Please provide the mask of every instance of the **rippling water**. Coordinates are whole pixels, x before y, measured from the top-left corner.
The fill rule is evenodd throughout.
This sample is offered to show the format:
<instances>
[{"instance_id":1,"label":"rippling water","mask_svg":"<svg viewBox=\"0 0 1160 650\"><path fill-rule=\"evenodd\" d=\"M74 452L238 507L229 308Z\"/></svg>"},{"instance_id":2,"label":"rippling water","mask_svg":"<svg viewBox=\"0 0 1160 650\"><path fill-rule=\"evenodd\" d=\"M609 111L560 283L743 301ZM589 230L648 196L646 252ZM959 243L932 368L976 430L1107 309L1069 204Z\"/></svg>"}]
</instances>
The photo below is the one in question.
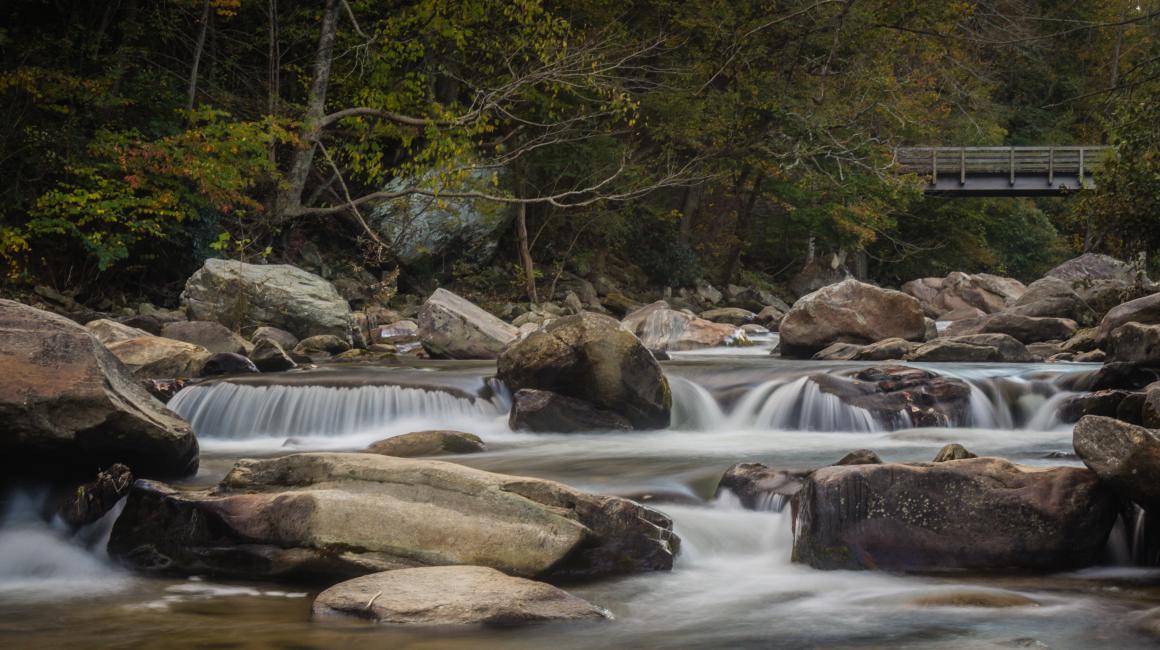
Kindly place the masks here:
<instances>
[{"instance_id":1,"label":"rippling water","mask_svg":"<svg viewBox=\"0 0 1160 650\"><path fill-rule=\"evenodd\" d=\"M397 630L334 621L312 622L309 617L310 589L283 585L135 577L107 563L92 530L80 540L38 520L31 496L0 525L0 642L6 647L83 648L91 647L448 648L707 648L738 647L1133 648L1153 645L1133 627L1135 620L1160 604L1160 576L1153 570L1115 565L1055 576L902 576L871 572L824 572L789 563L792 536L787 513L746 511L729 495L712 498L720 474L733 463L748 459L786 468L805 468L830 463L854 448L872 448L888 461L926 461L946 442L959 442L978 454L1001 455L1029 464L1075 463L1047 456L1071 450L1070 429L1055 420L1058 403L1068 395L1055 384L1059 374L1091 370L1079 365L946 364L926 366L972 384L971 420L955 427L910 428L840 403L807 379L814 372L846 373L869 364L787 362L746 352L680 355L667 365L676 404L673 427L665 431L553 435L514 433L505 426L509 397L488 380L494 365L433 362L415 369L349 369L254 378L187 389L172 405L193 421L203 449L202 471L189 484L216 483L239 456L272 455L306 449L357 449L389 435L430 428L468 430L485 438L489 452L447 459L498 472L548 477L600 493L658 496L685 543L673 571L566 587L614 613L615 622L507 630ZM1028 597L1036 606L1001 609L919 606L917 598L966 590Z\"/></svg>"}]
</instances>

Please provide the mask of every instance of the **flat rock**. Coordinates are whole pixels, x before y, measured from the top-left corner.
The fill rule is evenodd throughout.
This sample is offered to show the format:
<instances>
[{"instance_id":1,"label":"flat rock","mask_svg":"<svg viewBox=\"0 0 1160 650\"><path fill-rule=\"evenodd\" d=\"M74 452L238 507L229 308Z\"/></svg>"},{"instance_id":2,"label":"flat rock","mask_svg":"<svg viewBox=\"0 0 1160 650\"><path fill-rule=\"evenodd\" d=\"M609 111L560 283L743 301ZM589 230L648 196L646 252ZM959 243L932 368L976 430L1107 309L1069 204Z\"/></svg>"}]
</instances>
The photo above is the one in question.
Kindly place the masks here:
<instances>
[{"instance_id":1,"label":"flat rock","mask_svg":"<svg viewBox=\"0 0 1160 650\"><path fill-rule=\"evenodd\" d=\"M486 447L481 439L476 435L459 431L431 430L406 433L372 443L367 449L367 453L401 457L413 457L473 453L486 451Z\"/></svg>"},{"instance_id":2,"label":"flat rock","mask_svg":"<svg viewBox=\"0 0 1160 650\"><path fill-rule=\"evenodd\" d=\"M314 616L344 615L390 625L454 625L481 624L506 626L557 621L603 620L610 617L605 611L554 586L522 578L508 576L494 569L476 566L446 566L408 569L375 573L339 583L321 592L313 603Z\"/></svg>"},{"instance_id":3,"label":"flat rock","mask_svg":"<svg viewBox=\"0 0 1160 650\"><path fill-rule=\"evenodd\" d=\"M144 379L163 378L191 378L200 376L206 363L212 355L208 350L194 344L156 336L147 336L117 342L106 346L136 377Z\"/></svg>"},{"instance_id":4,"label":"flat rock","mask_svg":"<svg viewBox=\"0 0 1160 650\"><path fill-rule=\"evenodd\" d=\"M106 345L120 341L151 335L150 333L138 328L128 326L113 320L105 319L99 319L85 323L85 328L92 332L100 342Z\"/></svg>"}]
</instances>

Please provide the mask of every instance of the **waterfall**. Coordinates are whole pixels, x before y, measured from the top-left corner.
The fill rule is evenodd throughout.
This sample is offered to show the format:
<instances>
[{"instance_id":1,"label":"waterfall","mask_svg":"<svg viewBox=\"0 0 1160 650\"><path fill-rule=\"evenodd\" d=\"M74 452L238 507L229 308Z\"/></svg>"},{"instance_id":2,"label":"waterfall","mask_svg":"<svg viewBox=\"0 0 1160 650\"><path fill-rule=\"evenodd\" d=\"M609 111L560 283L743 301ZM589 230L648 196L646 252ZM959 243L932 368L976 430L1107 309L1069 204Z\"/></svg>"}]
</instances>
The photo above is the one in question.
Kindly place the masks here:
<instances>
[{"instance_id":1,"label":"waterfall","mask_svg":"<svg viewBox=\"0 0 1160 650\"><path fill-rule=\"evenodd\" d=\"M757 387L740 402L729 418L731 424L738 427L783 430L864 432L877 432L889 428L890 421L881 422L868 410L844 403L838 396L823 392L818 384L807 376L788 382L772 381Z\"/></svg>"},{"instance_id":2,"label":"waterfall","mask_svg":"<svg viewBox=\"0 0 1160 650\"><path fill-rule=\"evenodd\" d=\"M494 419L507 413L510 407L510 396L500 385L492 398L459 396L444 390L386 385L343 387L300 385L250 385L219 382L185 388L169 402L168 407L186 419L199 436L208 438L241 439L269 436L340 436L378 430L396 420L429 420L445 427L448 421L477 421L481 418Z\"/></svg>"},{"instance_id":3,"label":"waterfall","mask_svg":"<svg viewBox=\"0 0 1160 650\"><path fill-rule=\"evenodd\" d=\"M681 430L704 431L720 423L724 418L721 407L709 391L700 385L682 377L668 377L673 403L670 428Z\"/></svg>"}]
</instances>

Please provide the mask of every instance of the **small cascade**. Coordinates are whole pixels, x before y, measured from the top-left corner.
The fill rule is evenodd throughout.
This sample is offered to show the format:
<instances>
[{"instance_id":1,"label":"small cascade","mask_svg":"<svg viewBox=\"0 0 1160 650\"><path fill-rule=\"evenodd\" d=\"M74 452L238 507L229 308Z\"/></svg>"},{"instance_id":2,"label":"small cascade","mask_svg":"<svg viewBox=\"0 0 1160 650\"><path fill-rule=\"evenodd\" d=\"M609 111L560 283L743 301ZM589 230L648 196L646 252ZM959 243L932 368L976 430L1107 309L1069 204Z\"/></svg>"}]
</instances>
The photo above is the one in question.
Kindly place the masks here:
<instances>
[{"instance_id":1,"label":"small cascade","mask_svg":"<svg viewBox=\"0 0 1160 650\"><path fill-rule=\"evenodd\" d=\"M720 405L706 388L687 379L673 376L668 378L673 404L670 427L678 430L697 431L706 431L719 424L725 418Z\"/></svg>"},{"instance_id":2,"label":"small cascade","mask_svg":"<svg viewBox=\"0 0 1160 650\"><path fill-rule=\"evenodd\" d=\"M45 521L43 515L47 493L18 492L9 498L6 510L0 521L0 601L13 597L25 602L54 601L120 591L130 584L131 578L108 559L105 549L114 523L124 506L124 500L97 521L74 532L58 520Z\"/></svg>"},{"instance_id":3,"label":"small cascade","mask_svg":"<svg viewBox=\"0 0 1160 650\"><path fill-rule=\"evenodd\" d=\"M185 388L169 402L168 407L186 419L199 436L209 438L242 439L259 437L316 436L341 436L376 430L393 421L413 419L441 422L498 418L510 409L510 394L496 381L490 398L460 396L444 390L385 385L342 387L299 385L249 385L220 382Z\"/></svg>"},{"instance_id":4,"label":"small cascade","mask_svg":"<svg viewBox=\"0 0 1160 650\"><path fill-rule=\"evenodd\" d=\"M1055 378L994 377L990 378L963 378L971 388L970 407L970 421L964 425L979 428L1049 431L1061 425L1058 415L1061 404L1076 393L1062 390Z\"/></svg>"},{"instance_id":5,"label":"small cascade","mask_svg":"<svg viewBox=\"0 0 1160 650\"><path fill-rule=\"evenodd\" d=\"M806 375L790 381L773 380L757 386L740 400L728 417L729 424L734 427L780 430L863 432L878 432L894 428L900 423L892 417L882 421L868 410L845 403L838 396L822 391L820 386ZM900 412L897 417L906 418Z\"/></svg>"}]
</instances>

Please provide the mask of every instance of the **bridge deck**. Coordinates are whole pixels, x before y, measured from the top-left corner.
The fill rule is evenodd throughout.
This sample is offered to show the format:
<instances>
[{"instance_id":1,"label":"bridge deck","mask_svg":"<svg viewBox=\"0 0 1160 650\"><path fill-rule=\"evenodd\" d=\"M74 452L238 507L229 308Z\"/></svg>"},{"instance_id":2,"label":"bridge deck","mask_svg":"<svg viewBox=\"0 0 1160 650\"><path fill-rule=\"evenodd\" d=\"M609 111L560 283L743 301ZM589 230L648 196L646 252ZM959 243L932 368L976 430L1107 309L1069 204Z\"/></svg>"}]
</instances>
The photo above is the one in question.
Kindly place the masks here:
<instances>
[{"instance_id":1,"label":"bridge deck","mask_svg":"<svg viewBox=\"0 0 1160 650\"><path fill-rule=\"evenodd\" d=\"M1066 194L1077 190L1095 188L1091 173L1099 166L1108 147L1099 146L973 147L901 147L895 152L899 172L925 175L928 181L926 194L952 196L1049 196Z\"/></svg>"}]
</instances>

